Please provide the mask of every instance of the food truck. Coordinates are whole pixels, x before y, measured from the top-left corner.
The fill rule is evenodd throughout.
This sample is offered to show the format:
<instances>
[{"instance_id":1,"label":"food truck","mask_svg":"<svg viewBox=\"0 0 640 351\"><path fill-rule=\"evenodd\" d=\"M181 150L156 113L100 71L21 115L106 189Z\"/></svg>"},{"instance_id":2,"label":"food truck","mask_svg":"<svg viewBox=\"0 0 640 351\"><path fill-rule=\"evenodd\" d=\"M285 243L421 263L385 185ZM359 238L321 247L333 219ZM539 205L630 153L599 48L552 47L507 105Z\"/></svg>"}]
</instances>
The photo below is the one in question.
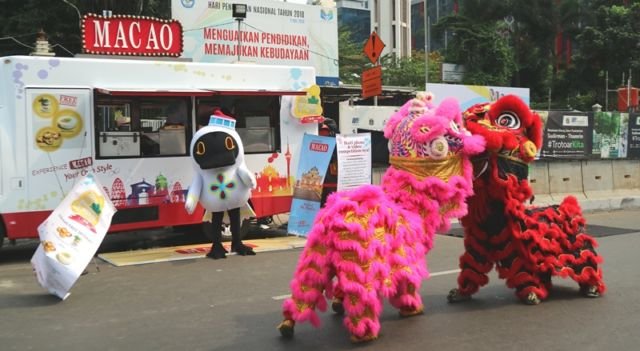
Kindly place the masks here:
<instances>
[{"instance_id":1,"label":"food truck","mask_svg":"<svg viewBox=\"0 0 640 351\"><path fill-rule=\"evenodd\" d=\"M0 57L0 239L38 238L37 227L61 201L77 180L89 173L94 174L118 210L112 221L111 232L202 223L204 211L200 208L191 216L184 209L185 196L194 171L189 155L191 137L200 125L206 125L213 110L219 108L236 117L236 128L244 144L247 164L256 175L258 187L252 191L251 203L257 218L289 211L300 144L304 133L317 134L317 123L307 123L323 113L313 67L272 66L249 64L196 63L178 59L74 57L68 58L25 56Z\"/></svg>"}]
</instances>

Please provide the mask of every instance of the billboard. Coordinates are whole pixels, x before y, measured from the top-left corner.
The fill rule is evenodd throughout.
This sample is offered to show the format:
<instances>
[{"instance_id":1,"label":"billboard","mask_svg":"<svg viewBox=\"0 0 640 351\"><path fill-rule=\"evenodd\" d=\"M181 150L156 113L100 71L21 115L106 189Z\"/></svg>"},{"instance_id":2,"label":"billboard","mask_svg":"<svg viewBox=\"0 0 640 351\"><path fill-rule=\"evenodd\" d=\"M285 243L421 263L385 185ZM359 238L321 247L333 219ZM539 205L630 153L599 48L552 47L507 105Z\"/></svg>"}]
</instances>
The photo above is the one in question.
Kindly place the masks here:
<instances>
[{"instance_id":1,"label":"billboard","mask_svg":"<svg viewBox=\"0 0 640 351\"><path fill-rule=\"evenodd\" d=\"M247 7L246 17L239 23L232 16L232 4L237 1L220 0L202 1L172 0L172 17L182 23L184 34L183 57L192 59L196 62L234 63L238 61L274 65L313 66L316 71L316 83L321 86L338 86L338 48L337 11L335 7L313 6L268 0L246 0L242 1Z\"/></svg>"},{"instance_id":2,"label":"billboard","mask_svg":"<svg viewBox=\"0 0 640 351\"><path fill-rule=\"evenodd\" d=\"M437 105L444 99L448 97L454 97L458 99L461 109L464 110L476 104L495 101L502 96L511 94L516 95L522 99L525 103L530 104L529 88L500 87L492 86L481 86L453 84L427 83L425 90L434 94L434 101Z\"/></svg>"}]
</instances>

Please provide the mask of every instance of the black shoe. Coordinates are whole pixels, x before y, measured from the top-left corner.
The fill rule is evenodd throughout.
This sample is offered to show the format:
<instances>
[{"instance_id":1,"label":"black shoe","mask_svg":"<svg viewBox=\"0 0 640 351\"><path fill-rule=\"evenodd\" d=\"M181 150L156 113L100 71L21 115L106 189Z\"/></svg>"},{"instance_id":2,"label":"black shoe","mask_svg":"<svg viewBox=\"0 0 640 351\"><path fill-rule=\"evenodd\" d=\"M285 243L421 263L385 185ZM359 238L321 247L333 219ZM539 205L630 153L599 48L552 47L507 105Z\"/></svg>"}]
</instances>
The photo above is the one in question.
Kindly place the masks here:
<instances>
[{"instance_id":1,"label":"black shoe","mask_svg":"<svg viewBox=\"0 0 640 351\"><path fill-rule=\"evenodd\" d=\"M248 256L256 255L252 248L245 245L241 243L237 244L232 244L231 251L235 252L239 255L244 256L250 255Z\"/></svg>"},{"instance_id":2,"label":"black shoe","mask_svg":"<svg viewBox=\"0 0 640 351\"><path fill-rule=\"evenodd\" d=\"M226 251L221 243L216 243L214 244L213 244L211 249L209 253L206 256L206 257L214 259L226 258L227 249Z\"/></svg>"}]
</instances>

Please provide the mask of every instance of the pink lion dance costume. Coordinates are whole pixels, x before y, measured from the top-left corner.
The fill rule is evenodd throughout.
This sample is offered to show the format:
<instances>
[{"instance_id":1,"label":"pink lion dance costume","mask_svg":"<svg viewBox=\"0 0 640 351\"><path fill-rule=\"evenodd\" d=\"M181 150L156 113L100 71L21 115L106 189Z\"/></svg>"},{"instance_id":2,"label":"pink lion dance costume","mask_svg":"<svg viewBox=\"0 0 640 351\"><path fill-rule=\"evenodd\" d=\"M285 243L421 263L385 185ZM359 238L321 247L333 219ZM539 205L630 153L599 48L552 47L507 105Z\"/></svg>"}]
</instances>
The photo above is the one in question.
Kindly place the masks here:
<instances>
[{"instance_id":1,"label":"pink lion dance costume","mask_svg":"<svg viewBox=\"0 0 640 351\"><path fill-rule=\"evenodd\" d=\"M595 251L596 241L585 232L585 221L576 198L571 196L564 199L560 205L540 208L525 205L525 201L532 199L533 193L528 181L528 164L532 162L542 142L542 127L540 117L516 96L509 95L499 99L495 102L476 105L467 110L464 115L466 126L472 134L484 136L486 143L486 153L473 158L476 175L473 185L475 194L469 199L469 212L463 219L465 252L460 259L461 272L458 278L458 288L451 290L448 297L450 302L467 300L482 286L488 283L488 274L495 265L500 278L505 279L508 288L515 288L517 297L525 303L535 305L548 296L552 276L569 277L578 283L583 294L589 297L597 297L605 291L600 264L603 260Z\"/></svg>"},{"instance_id":2,"label":"pink lion dance costume","mask_svg":"<svg viewBox=\"0 0 640 351\"><path fill-rule=\"evenodd\" d=\"M380 328L379 316L383 307L381 298L386 297L402 316L422 314L423 306L419 292L422 280L428 276L423 256L433 247L433 236L437 229L448 230L449 218L465 215L466 211L465 199L472 194L472 167L468 157L483 150L484 142L463 129L459 107L454 99L445 100L436 108L431 104L431 95L419 94L417 98L406 103L385 125L385 137L390 140L390 166L384 175L380 186L366 185L353 190L333 194L317 216L291 282L292 297L284 302L283 309L284 320L278 327L283 336L292 338L295 323L309 320L316 328L321 323L315 309L326 310L327 304L325 298L333 298L333 311L346 314L343 325L349 330L353 343L377 339Z\"/></svg>"}]
</instances>

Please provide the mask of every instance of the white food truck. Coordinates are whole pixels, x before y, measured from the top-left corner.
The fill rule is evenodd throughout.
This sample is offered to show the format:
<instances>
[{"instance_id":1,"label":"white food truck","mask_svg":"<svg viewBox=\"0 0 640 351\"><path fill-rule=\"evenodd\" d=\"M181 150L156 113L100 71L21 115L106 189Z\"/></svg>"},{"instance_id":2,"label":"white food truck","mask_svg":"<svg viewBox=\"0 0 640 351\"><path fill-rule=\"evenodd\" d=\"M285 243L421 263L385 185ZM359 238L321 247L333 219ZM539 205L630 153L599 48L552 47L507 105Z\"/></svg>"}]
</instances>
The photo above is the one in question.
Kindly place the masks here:
<instances>
[{"instance_id":1,"label":"white food truck","mask_svg":"<svg viewBox=\"0 0 640 351\"><path fill-rule=\"evenodd\" d=\"M256 176L258 185L252 194L251 203L258 218L289 211L300 144L304 133L318 134L314 117L323 114L313 68L246 64L224 64L142 59L81 57L71 58L11 56L0 59L0 239L36 238L38 226L61 201L77 179L88 172L94 173L118 209L109 232L201 223L203 216L202 208L189 216L184 209L184 198L193 174L189 153L190 140L198 125L206 124L214 108L220 108L236 118L236 128L244 143L247 163Z\"/></svg>"}]
</instances>

